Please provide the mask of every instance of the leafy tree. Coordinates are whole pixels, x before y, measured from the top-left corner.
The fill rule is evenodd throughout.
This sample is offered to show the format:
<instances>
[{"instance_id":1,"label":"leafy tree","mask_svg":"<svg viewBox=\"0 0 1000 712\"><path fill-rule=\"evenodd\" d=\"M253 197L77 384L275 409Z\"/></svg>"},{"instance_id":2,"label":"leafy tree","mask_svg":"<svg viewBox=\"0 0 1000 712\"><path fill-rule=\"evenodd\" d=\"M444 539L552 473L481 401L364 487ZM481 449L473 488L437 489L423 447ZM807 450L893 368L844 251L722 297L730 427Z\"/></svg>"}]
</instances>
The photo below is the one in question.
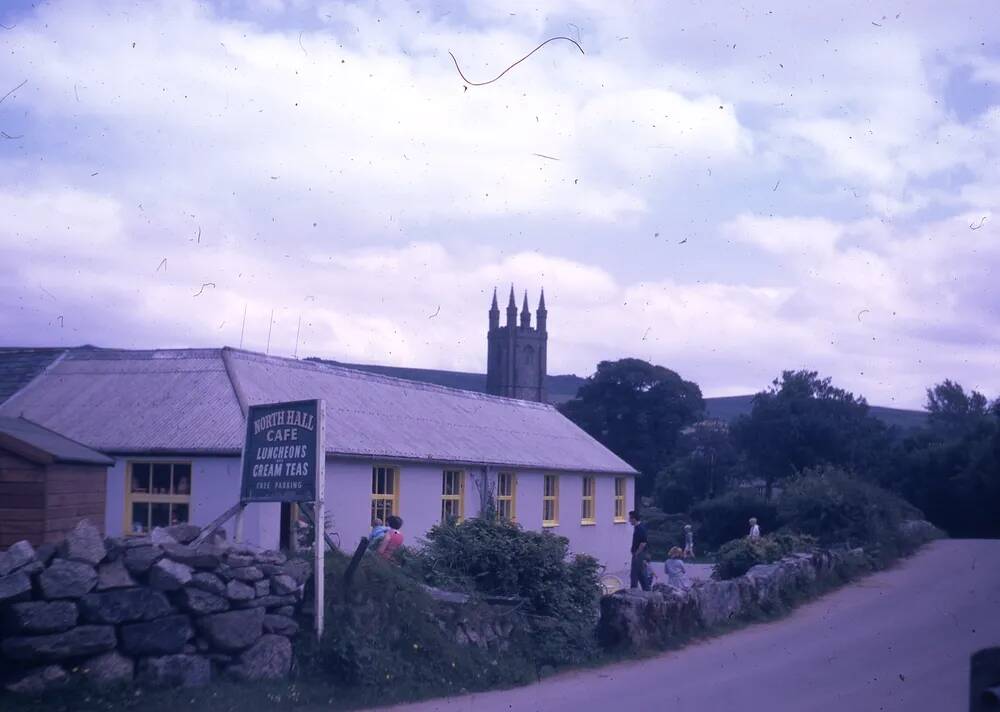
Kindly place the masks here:
<instances>
[{"instance_id":1,"label":"leafy tree","mask_svg":"<svg viewBox=\"0 0 1000 712\"><path fill-rule=\"evenodd\" d=\"M726 424L716 420L704 420L682 430L678 445L680 456L657 475L654 494L658 506L666 513L686 512L693 503L719 495L725 491L729 482L739 475L745 466L731 438Z\"/></svg>"},{"instance_id":2,"label":"leafy tree","mask_svg":"<svg viewBox=\"0 0 1000 712\"><path fill-rule=\"evenodd\" d=\"M681 429L699 419L704 410L704 403L699 387L692 382L683 380L675 371L638 359L628 358L615 361L601 361L595 374L588 378L574 399L562 405L560 410L569 418L641 473L638 483L639 491L648 494L651 490L656 473L665 466L675 451Z\"/></svg>"},{"instance_id":3,"label":"leafy tree","mask_svg":"<svg viewBox=\"0 0 1000 712\"><path fill-rule=\"evenodd\" d=\"M967 395L961 385L947 380L927 390L928 425L904 440L897 450L887 477L888 484L925 512L930 520L954 536L1000 537L1000 398L987 408L987 398L974 391Z\"/></svg>"},{"instance_id":4,"label":"leafy tree","mask_svg":"<svg viewBox=\"0 0 1000 712\"><path fill-rule=\"evenodd\" d=\"M865 399L833 386L829 378L820 378L816 371L784 371L781 378L773 381L770 388L755 395L751 413L738 418L732 428L733 437L739 448L745 452L756 471L766 482L768 499L775 483L807 468L822 464L839 465L855 471L867 473L874 471L881 463L892 440L892 433L885 425L870 415Z\"/></svg>"}]
</instances>

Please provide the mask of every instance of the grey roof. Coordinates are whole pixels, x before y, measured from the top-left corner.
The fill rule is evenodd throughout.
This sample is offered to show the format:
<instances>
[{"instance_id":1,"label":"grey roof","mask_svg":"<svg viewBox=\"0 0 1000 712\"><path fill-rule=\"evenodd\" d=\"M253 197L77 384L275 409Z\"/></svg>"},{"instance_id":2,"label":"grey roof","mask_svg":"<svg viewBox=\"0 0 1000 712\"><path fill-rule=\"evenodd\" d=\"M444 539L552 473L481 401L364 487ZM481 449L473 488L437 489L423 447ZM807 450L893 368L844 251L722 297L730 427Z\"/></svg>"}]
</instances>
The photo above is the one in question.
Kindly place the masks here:
<instances>
[{"instance_id":1,"label":"grey roof","mask_svg":"<svg viewBox=\"0 0 1000 712\"><path fill-rule=\"evenodd\" d=\"M0 404L26 385L39 374L66 350L65 348L42 348L0 347Z\"/></svg>"},{"instance_id":2,"label":"grey roof","mask_svg":"<svg viewBox=\"0 0 1000 712\"><path fill-rule=\"evenodd\" d=\"M98 449L115 453L237 453L241 447L244 426L240 399L249 404L318 398L326 400L326 450L337 455L492 465L568 471L635 473L631 467L550 406L410 381L325 364L274 357L231 349L206 349L131 351L82 348L69 351L65 357L0 407L0 415L20 414Z\"/></svg>"},{"instance_id":3,"label":"grey roof","mask_svg":"<svg viewBox=\"0 0 1000 712\"><path fill-rule=\"evenodd\" d=\"M0 447L12 450L30 460L42 462L77 463L111 465L114 461L110 458L60 434L25 419L0 416Z\"/></svg>"}]
</instances>

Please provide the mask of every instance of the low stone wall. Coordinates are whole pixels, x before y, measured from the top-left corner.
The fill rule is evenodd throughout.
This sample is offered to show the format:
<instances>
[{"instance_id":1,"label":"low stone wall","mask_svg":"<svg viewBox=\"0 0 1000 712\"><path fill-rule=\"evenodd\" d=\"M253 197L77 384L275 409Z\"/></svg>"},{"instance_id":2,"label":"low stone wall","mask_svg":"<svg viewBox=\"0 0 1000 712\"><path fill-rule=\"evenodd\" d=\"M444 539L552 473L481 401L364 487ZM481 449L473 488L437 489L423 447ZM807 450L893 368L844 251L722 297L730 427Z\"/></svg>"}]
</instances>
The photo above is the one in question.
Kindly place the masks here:
<instances>
[{"instance_id":1,"label":"low stone wall","mask_svg":"<svg viewBox=\"0 0 1000 712\"><path fill-rule=\"evenodd\" d=\"M602 598L598 638L603 647L615 649L648 650L661 649L680 642L693 635L782 611L820 590L847 580L872 568L870 560L863 548L838 550L822 550L792 555L774 563L754 566L743 576L727 581L696 581L689 590L682 590L658 583L652 591L624 590ZM941 537L942 533L926 521L906 522L901 532L911 551L933 539Z\"/></svg>"},{"instance_id":2,"label":"low stone wall","mask_svg":"<svg viewBox=\"0 0 1000 712\"><path fill-rule=\"evenodd\" d=\"M36 694L70 682L81 682L101 687L133 683L155 686L200 686L218 675L244 680L274 679L288 675L292 660L291 637L297 633L303 586L312 572L308 560L289 560L280 552L258 551L216 538L195 547L191 545L200 529L186 525L154 530L150 536L104 539L92 524L82 521L60 546L42 545L36 550L25 540L0 553L0 680L9 692Z\"/></svg>"}]
</instances>

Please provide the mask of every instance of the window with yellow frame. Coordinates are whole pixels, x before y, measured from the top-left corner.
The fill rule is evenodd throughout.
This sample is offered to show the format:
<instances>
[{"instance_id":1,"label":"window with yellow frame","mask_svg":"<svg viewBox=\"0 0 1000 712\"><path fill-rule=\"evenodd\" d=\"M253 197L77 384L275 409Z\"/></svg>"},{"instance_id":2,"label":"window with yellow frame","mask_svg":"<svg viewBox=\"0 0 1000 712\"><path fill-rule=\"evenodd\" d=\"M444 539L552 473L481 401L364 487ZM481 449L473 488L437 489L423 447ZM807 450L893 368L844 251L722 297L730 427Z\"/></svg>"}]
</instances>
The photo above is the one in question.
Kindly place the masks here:
<instances>
[{"instance_id":1,"label":"window with yellow frame","mask_svg":"<svg viewBox=\"0 0 1000 712\"><path fill-rule=\"evenodd\" d=\"M559 509L559 478L555 475L545 475L543 485L543 527L553 527L558 525Z\"/></svg>"},{"instance_id":2,"label":"window with yellow frame","mask_svg":"<svg viewBox=\"0 0 1000 712\"><path fill-rule=\"evenodd\" d=\"M464 495L465 473L460 470L444 470L442 476L441 523L460 522L464 519Z\"/></svg>"},{"instance_id":3,"label":"window with yellow frame","mask_svg":"<svg viewBox=\"0 0 1000 712\"><path fill-rule=\"evenodd\" d=\"M516 497L517 481L516 474L512 472L500 472L497 477L496 514L498 519L509 521L516 521Z\"/></svg>"},{"instance_id":4,"label":"window with yellow frame","mask_svg":"<svg viewBox=\"0 0 1000 712\"><path fill-rule=\"evenodd\" d=\"M387 466L374 466L372 473L371 508L371 520L374 525L376 519L386 523L388 516L399 513L399 468Z\"/></svg>"},{"instance_id":5,"label":"window with yellow frame","mask_svg":"<svg viewBox=\"0 0 1000 712\"><path fill-rule=\"evenodd\" d=\"M190 462L164 462L134 461L127 463L124 532L128 534L144 534L156 527L163 527L190 522L191 481L192 469Z\"/></svg>"},{"instance_id":6,"label":"window with yellow frame","mask_svg":"<svg viewBox=\"0 0 1000 712\"><path fill-rule=\"evenodd\" d=\"M595 511L595 478L591 476L585 476L582 480L582 509L581 524L589 525L596 524Z\"/></svg>"},{"instance_id":7,"label":"window with yellow frame","mask_svg":"<svg viewBox=\"0 0 1000 712\"><path fill-rule=\"evenodd\" d=\"M626 512L626 477L616 477L614 481L614 506L614 522L621 523L627 521Z\"/></svg>"}]
</instances>

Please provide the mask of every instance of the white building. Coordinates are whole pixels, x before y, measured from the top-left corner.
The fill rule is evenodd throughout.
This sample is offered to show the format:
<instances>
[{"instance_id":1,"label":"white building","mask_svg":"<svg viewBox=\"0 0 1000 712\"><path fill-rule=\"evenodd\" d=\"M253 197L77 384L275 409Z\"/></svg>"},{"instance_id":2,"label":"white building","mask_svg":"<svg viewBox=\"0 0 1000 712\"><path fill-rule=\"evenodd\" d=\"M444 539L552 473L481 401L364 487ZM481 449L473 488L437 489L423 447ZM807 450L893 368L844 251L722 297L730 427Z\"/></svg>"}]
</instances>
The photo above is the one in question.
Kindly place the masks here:
<instances>
[{"instance_id":1,"label":"white building","mask_svg":"<svg viewBox=\"0 0 1000 712\"><path fill-rule=\"evenodd\" d=\"M125 534L184 520L204 526L237 502L240 485L240 458L246 409L251 404L319 398L326 402L326 501L342 547L349 552L369 530L374 515L400 514L410 545L447 516L470 517L480 513L486 490L494 498L498 512L529 529L546 529L568 538L572 552L590 554L614 568L625 566L631 534L626 515L634 496L634 470L549 405L446 388L316 363L273 357L229 348L137 351L95 349L84 346L54 355L46 367L0 404L0 415L21 416L116 459L108 473L105 525L108 535ZM244 538L270 548L287 543L291 507L270 503L249 505L244 522Z\"/></svg>"}]
</instances>

